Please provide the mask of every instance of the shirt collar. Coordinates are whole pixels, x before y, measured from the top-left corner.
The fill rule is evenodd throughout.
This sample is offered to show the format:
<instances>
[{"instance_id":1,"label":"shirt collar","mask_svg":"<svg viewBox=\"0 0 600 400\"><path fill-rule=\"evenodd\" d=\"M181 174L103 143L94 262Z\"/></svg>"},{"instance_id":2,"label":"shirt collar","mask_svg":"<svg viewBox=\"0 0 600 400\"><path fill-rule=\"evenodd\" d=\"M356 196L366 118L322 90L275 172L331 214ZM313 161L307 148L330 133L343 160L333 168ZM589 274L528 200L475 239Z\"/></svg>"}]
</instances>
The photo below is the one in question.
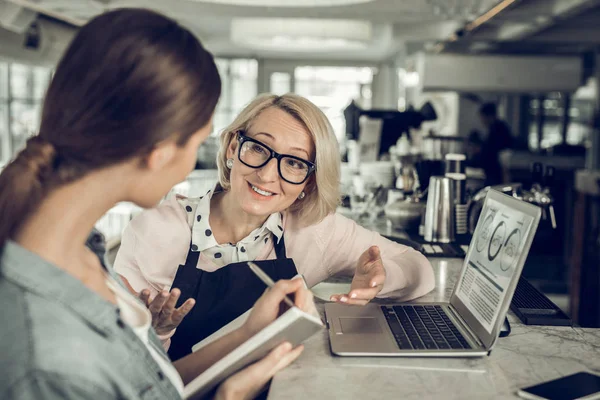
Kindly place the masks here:
<instances>
[{"instance_id":1,"label":"shirt collar","mask_svg":"<svg viewBox=\"0 0 600 400\"><path fill-rule=\"evenodd\" d=\"M105 335L113 331L118 316L116 307L86 287L81 281L9 239L1 250L0 262L3 276L17 285L28 291L55 302L59 303L85 319L94 329ZM110 271L111 276L115 277Z\"/></svg>"},{"instance_id":2,"label":"shirt collar","mask_svg":"<svg viewBox=\"0 0 600 400\"><path fill-rule=\"evenodd\" d=\"M188 215L188 222L190 223L192 231L192 251L202 251L219 245L213 235L209 222L210 208L211 199L214 193L220 191L220 187L218 184L213 190L209 190L206 195L197 198L183 199L181 201ZM275 237L278 244L283 236L283 217L281 213L277 212L270 215L262 226L251 232L243 241L248 238L253 238L257 236L262 235L267 231L272 233Z\"/></svg>"},{"instance_id":3,"label":"shirt collar","mask_svg":"<svg viewBox=\"0 0 600 400\"><path fill-rule=\"evenodd\" d=\"M265 223L264 223L262 228L269 230L276 238L278 244L283 236L283 219L281 213L277 212L270 215Z\"/></svg>"}]
</instances>

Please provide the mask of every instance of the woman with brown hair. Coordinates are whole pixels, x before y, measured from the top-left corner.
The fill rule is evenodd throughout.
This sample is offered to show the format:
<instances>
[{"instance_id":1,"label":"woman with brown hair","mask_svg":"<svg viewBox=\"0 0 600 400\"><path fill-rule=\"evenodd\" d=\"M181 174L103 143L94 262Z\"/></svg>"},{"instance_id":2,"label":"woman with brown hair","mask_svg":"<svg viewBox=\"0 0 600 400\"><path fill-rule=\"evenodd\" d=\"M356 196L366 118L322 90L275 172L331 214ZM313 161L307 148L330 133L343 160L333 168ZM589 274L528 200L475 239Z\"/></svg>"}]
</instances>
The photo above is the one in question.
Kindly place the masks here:
<instances>
[{"instance_id":1,"label":"woman with brown hair","mask_svg":"<svg viewBox=\"0 0 600 400\"><path fill-rule=\"evenodd\" d=\"M124 288L119 280L84 244L96 221L118 202L129 201L144 207L154 207L175 183L182 181L194 166L198 146L210 133L212 116L222 88L213 58L189 31L164 16L145 10L125 9L104 13L81 28L58 65L44 103L40 130L0 175L0 300L3 309L0 330L0 399L60 399L83 398L106 399L138 399L179 398L186 383L276 318L283 295L294 293L297 305L305 309L313 307L310 293L302 288L301 280L281 281L258 300L248 321L242 327L205 348L171 364L151 327L151 313ZM283 344L262 360L235 375L218 388L217 398L249 398L256 394L268 379L300 355L301 347L292 350L290 344Z\"/></svg>"}]
</instances>

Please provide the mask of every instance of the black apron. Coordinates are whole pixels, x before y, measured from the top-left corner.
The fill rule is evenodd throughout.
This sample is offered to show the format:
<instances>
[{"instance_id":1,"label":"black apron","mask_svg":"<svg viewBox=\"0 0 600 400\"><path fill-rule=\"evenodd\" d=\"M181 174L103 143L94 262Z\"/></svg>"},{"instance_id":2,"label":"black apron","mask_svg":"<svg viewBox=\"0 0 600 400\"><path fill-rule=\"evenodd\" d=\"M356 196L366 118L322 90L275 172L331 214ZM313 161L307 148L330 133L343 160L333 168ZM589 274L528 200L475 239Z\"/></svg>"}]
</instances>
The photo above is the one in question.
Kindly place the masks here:
<instances>
[{"instance_id":1,"label":"black apron","mask_svg":"<svg viewBox=\"0 0 600 400\"><path fill-rule=\"evenodd\" d=\"M177 288L181 290L181 295L177 304L177 308L188 298L195 298L196 304L179 326L171 339L171 343L168 353L173 362L191 353L191 348L196 344L250 309L266 289L266 285L251 271L246 262L239 262L226 265L213 272L204 271L197 268L200 252L193 252L190 246L185 263L179 266L171 288ZM259 267L275 281L282 279L290 279L297 275L297 269L292 259L286 257L285 245L283 235L280 241L274 245L276 256L275 260L254 261Z\"/></svg>"}]
</instances>

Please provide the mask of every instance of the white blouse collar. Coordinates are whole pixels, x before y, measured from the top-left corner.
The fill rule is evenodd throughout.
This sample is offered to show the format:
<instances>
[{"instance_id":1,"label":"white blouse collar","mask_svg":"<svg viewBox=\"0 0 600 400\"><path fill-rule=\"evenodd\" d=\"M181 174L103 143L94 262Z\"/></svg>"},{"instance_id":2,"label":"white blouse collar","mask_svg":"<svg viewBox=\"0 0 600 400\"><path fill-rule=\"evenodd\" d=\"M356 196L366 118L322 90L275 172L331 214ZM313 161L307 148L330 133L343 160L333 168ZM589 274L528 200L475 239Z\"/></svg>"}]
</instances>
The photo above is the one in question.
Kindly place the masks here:
<instances>
[{"instance_id":1,"label":"white blouse collar","mask_svg":"<svg viewBox=\"0 0 600 400\"><path fill-rule=\"evenodd\" d=\"M219 184L213 189L208 191L206 195L195 198L177 198L187 213L188 224L191 226L192 234L192 250L201 252L219 245L214 237L209 223L210 207L211 199L214 193L221 190ZM283 218L281 213L277 212L270 215L262 226L254 230L245 238L239 242L250 245L259 238L264 238L268 233L272 233L275 237L278 244L283 236Z\"/></svg>"}]
</instances>

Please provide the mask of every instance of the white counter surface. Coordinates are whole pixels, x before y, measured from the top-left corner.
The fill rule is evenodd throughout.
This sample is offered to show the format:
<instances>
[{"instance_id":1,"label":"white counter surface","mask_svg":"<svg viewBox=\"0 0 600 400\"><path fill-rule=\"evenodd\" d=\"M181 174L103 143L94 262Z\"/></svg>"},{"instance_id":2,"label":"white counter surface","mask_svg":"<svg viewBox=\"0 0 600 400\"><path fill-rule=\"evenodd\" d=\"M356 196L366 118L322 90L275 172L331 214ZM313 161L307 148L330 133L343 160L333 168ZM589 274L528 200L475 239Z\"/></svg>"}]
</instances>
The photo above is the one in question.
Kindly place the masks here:
<instances>
[{"instance_id":1,"label":"white counter surface","mask_svg":"<svg viewBox=\"0 0 600 400\"><path fill-rule=\"evenodd\" d=\"M520 388L581 371L600 372L600 329L588 329L565 327L543 327L523 325L514 315L509 314L512 330L508 337L501 338L489 357L477 359L410 358L351 358L331 356L326 330L305 342L305 350L299 359L289 367L276 375L272 382L268 399L305 400L332 399L403 399L506 399L517 398L516 391ZM437 258L432 260L436 276L436 287L433 291L416 302L443 301L449 298L462 265L462 259L447 259ZM320 296L326 298L328 290L339 290L330 283L314 289ZM318 308L323 312L323 301Z\"/></svg>"}]
</instances>

